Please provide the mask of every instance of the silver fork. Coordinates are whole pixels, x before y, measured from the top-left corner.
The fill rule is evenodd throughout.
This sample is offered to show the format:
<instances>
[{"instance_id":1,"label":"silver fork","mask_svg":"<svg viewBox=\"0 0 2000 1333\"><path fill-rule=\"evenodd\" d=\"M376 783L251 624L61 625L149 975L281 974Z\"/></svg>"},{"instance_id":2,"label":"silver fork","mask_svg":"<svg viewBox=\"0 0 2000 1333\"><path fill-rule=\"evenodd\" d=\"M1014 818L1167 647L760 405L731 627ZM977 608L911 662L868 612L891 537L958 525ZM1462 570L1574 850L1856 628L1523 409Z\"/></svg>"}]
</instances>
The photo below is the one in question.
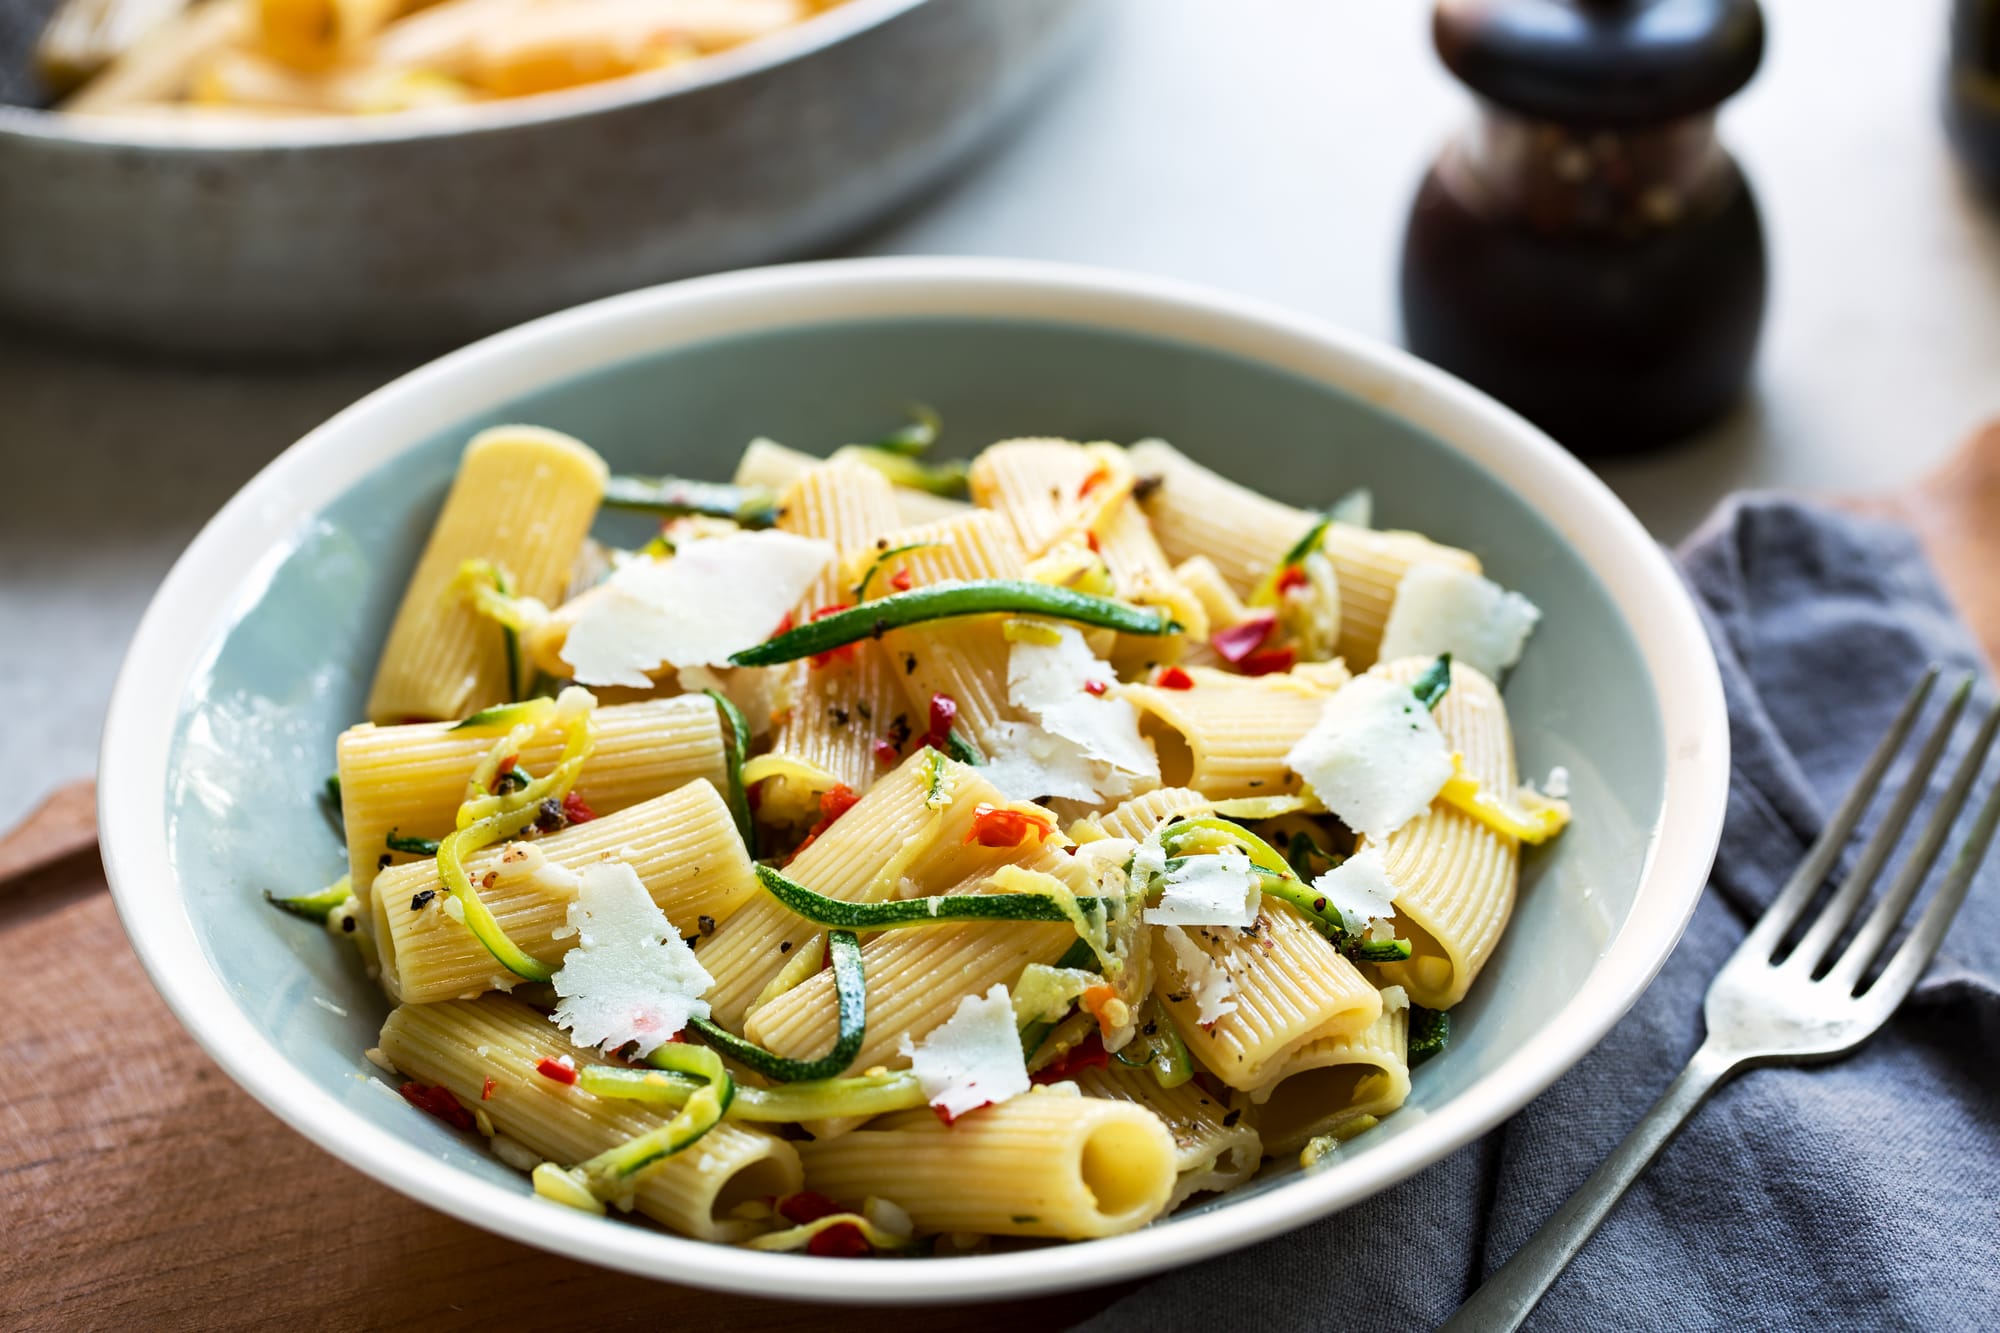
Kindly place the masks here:
<instances>
[{"instance_id":1,"label":"silver fork","mask_svg":"<svg viewBox=\"0 0 2000 1333\"><path fill-rule=\"evenodd\" d=\"M1903 784L1852 869L1791 949L1778 952L1829 875L1912 729L1940 672L1933 665L1919 681L1839 808L1788 883L1710 985L1704 1008L1707 1038L1665 1093L1583 1186L1441 1327L1440 1333L1516 1329L1633 1182L1716 1087L1739 1071L1763 1065L1820 1063L1851 1052L1884 1025L1930 963L1993 840L2000 817L2000 782L1984 803L1943 882L1908 935L1872 980L1862 983L1939 858L2000 728L2000 706L1988 713L1900 874L1847 946L1834 956L1832 951L1895 849L1965 707L1973 683L1970 677L1954 691Z\"/></svg>"}]
</instances>

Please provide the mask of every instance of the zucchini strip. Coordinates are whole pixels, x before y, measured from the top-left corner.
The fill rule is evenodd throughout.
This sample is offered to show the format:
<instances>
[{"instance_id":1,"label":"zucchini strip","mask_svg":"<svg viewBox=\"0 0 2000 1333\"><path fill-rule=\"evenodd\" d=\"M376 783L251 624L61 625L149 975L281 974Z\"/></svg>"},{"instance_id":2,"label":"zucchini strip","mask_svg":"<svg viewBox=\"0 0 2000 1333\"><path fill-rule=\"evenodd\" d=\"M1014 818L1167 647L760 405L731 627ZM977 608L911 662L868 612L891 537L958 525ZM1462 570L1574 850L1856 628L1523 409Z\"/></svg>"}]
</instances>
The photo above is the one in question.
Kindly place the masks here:
<instances>
[{"instance_id":1,"label":"zucchini strip","mask_svg":"<svg viewBox=\"0 0 2000 1333\"><path fill-rule=\"evenodd\" d=\"M393 829L385 836L385 846L391 851L435 857L440 845L439 840L399 835L399 830Z\"/></svg>"},{"instance_id":2,"label":"zucchini strip","mask_svg":"<svg viewBox=\"0 0 2000 1333\"><path fill-rule=\"evenodd\" d=\"M662 1126L617 1145L570 1169L546 1161L534 1169L532 1180L538 1196L588 1211L601 1212L604 1201L630 1195L632 1178L646 1168L693 1145L721 1122L733 1099L735 1086L715 1051L681 1044L670 1048L666 1061L675 1071L701 1080L701 1085L691 1091L674 1117ZM588 1071L579 1071L580 1084Z\"/></svg>"},{"instance_id":3,"label":"zucchini strip","mask_svg":"<svg viewBox=\"0 0 2000 1333\"><path fill-rule=\"evenodd\" d=\"M725 695L714 688L703 691L715 704L729 731L726 753L728 776L727 802L744 843L747 854L754 860L757 855L756 834L748 800L743 773L750 741L748 724L741 710Z\"/></svg>"},{"instance_id":4,"label":"zucchini strip","mask_svg":"<svg viewBox=\"0 0 2000 1333\"><path fill-rule=\"evenodd\" d=\"M1301 564L1308 555L1318 548L1333 520L1329 514L1320 514L1304 535L1288 549L1279 562L1261 579L1246 603L1252 608L1275 606L1279 599L1278 586L1286 570Z\"/></svg>"},{"instance_id":5,"label":"zucchini strip","mask_svg":"<svg viewBox=\"0 0 2000 1333\"><path fill-rule=\"evenodd\" d=\"M866 1036L866 985L859 943L853 932L836 928L827 935L838 1004L838 1038L826 1054L814 1060L798 1060L782 1057L703 1018L693 1018L688 1026L709 1046L755 1072L780 1083L796 1083L828 1079L843 1072L853 1062Z\"/></svg>"},{"instance_id":6,"label":"zucchini strip","mask_svg":"<svg viewBox=\"0 0 2000 1333\"><path fill-rule=\"evenodd\" d=\"M940 583L874 600L807 623L730 656L733 666L769 666L827 652L889 630L923 622L981 614L1021 614L1040 615L1134 635L1160 636L1180 632L1181 628L1167 613L1040 583L1002 579Z\"/></svg>"},{"instance_id":7,"label":"zucchini strip","mask_svg":"<svg viewBox=\"0 0 2000 1333\"><path fill-rule=\"evenodd\" d=\"M937 411L925 404L913 403L907 409L910 421L887 436L857 447L870 448L905 457L921 455L935 443L941 431L942 419Z\"/></svg>"},{"instance_id":8,"label":"zucchini strip","mask_svg":"<svg viewBox=\"0 0 2000 1333\"><path fill-rule=\"evenodd\" d=\"M1448 692L1451 681L1451 655L1445 652L1437 658L1412 685L1412 691L1419 702L1428 710L1434 710Z\"/></svg>"},{"instance_id":9,"label":"zucchini strip","mask_svg":"<svg viewBox=\"0 0 2000 1333\"><path fill-rule=\"evenodd\" d=\"M703 516L732 520L746 527L769 527L777 520L778 496L764 488L678 478L613 475L607 479L602 502L607 507L642 511L674 517Z\"/></svg>"},{"instance_id":10,"label":"zucchini strip","mask_svg":"<svg viewBox=\"0 0 2000 1333\"><path fill-rule=\"evenodd\" d=\"M1410 1005L1407 1052L1407 1062L1413 1068L1445 1050L1449 1043L1451 1032L1450 1014L1446 1011L1433 1010L1414 1004Z\"/></svg>"},{"instance_id":11,"label":"zucchini strip","mask_svg":"<svg viewBox=\"0 0 2000 1333\"><path fill-rule=\"evenodd\" d=\"M760 882L785 908L817 925L855 931L877 931L950 922L991 921L1031 921L1068 922L1072 920L1062 904L1047 896L1029 893L950 895L869 902L851 902L822 895L801 885L770 866L760 864L755 868ZM1086 912L1108 911L1105 898L1079 898L1076 903Z\"/></svg>"},{"instance_id":12,"label":"zucchini strip","mask_svg":"<svg viewBox=\"0 0 2000 1333\"><path fill-rule=\"evenodd\" d=\"M874 1115L924 1106L927 1101L913 1072L905 1070L880 1074L802 1082L771 1089L738 1086L727 1111L730 1118L749 1122L790 1123L808 1120ZM594 1095L672 1107L682 1106L702 1084L695 1077L675 1071L629 1069L612 1066L590 1066L579 1071L579 1085Z\"/></svg>"},{"instance_id":13,"label":"zucchini strip","mask_svg":"<svg viewBox=\"0 0 2000 1333\"><path fill-rule=\"evenodd\" d=\"M324 924L330 913L341 906L351 895L351 876L343 875L324 889L310 894L291 897L279 897L266 890L263 895L268 903L293 915Z\"/></svg>"}]
</instances>

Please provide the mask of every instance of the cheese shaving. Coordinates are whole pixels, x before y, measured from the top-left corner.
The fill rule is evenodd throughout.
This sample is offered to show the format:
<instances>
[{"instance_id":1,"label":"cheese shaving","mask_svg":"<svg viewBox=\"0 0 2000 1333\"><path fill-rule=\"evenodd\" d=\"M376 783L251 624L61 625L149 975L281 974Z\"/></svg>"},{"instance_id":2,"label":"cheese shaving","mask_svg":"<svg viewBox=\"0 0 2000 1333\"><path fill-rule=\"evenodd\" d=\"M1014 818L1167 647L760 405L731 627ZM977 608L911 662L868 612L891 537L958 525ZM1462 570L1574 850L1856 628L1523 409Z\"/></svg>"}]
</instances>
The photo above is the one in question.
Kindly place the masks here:
<instances>
[{"instance_id":1,"label":"cheese shaving","mask_svg":"<svg viewBox=\"0 0 2000 1333\"><path fill-rule=\"evenodd\" d=\"M1238 847L1227 847L1214 854L1191 856L1165 874L1159 904L1144 909L1144 922L1155 925L1248 927L1254 924L1261 908L1262 893L1247 854Z\"/></svg>"},{"instance_id":2,"label":"cheese shaving","mask_svg":"<svg viewBox=\"0 0 2000 1333\"><path fill-rule=\"evenodd\" d=\"M1159 782L1157 755L1139 733L1137 712L1126 699L1090 693L1088 686L1106 687L1118 679L1112 666L1093 655L1077 628L1034 620L1030 623L1047 634L1022 635L1013 641L1009 657L1009 703L1032 721L1004 723L988 735L988 764L982 773L1013 800L1064 799L1097 804L1120 799Z\"/></svg>"},{"instance_id":3,"label":"cheese shaving","mask_svg":"<svg viewBox=\"0 0 2000 1333\"><path fill-rule=\"evenodd\" d=\"M575 1045L615 1050L632 1042L643 1057L683 1029L691 1017L708 1017L711 1008L701 997L715 983L628 864L603 860L582 870L578 895L568 908L568 922L576 930L578 942L551 981L560 999L553 1016L557 1024L569 1030Z\"/></svg>"},{"instance_id":4,"label":"cheese shaving","mask_svg":"<svg viewBox=\"0 0 2000 1333\"><path fill-rule=\"evenodd\" d=\"M1008 987L997 983L983 996L964 996L950 1018L915 1045L905 1033L898 1047L910 1061L929 1104L954 1119L980 1107L1004 1102L1031 1088Z\"/></svg>"},{"instance_id":5,"label":"cheese shaving","mask_svg":"<svg viewBox=\"0 0 2000 1333\"><path fill-rule=\"evenodd\" d=\"M1451 756L1432 714L1419 703L1408 688L1377 676L1365 676L1346 684L1329 698L1318 723L1293 748L1285 760L1327 808L1355 831L1373 839L1385 838L1427 809L1454 771Z\"/></svg>"},{"instance_id":6,"label":"cheese shaving","mask_svg":"<svg viewBox=\"0 0 2000 1333\"><path fill-rule=\"evenodd\" d=\"M1205 1027L1236 1010L1234 979L1225 967L1198 946L1182 926L1163 927L1162 935L1169 945L1185 983L1197 1007L1196 1022Z\"/></svg>"},{"instance_id":7,"label":"cheese shaving","mask_svg":"<svg viewBox=\"0 0 2000 1333\"><path fill-rule=\"evenodd\" d=\"M1313 880L1312 888L1338 910L1345 926L1350 932L1361 933L1377 922L1393 916L1395 898L1399 890L1389 877L1383 853L1378 845L1370 845Z\"/></svg>"},{"instance_id":8,"label":"cheese shaving","mask_svg":"<svg viewBox=\"0 0 2000 1333\"><path fill-rule=\"evenodd\" d=\"M634 561L619 569L590 601L569 631L561 655L580 683L647 687L651 674L668 665L679 667L724 665L731 654L764 641L836 556L830 544L778 531L733 534L689 543L669 560Z\"/></svg>"},{"instance_id":9,"label":"cheese shaving","mask_svg":"<svg viewBox=\"0 0 2000 1333\"><path fill-rule=\"evenodd\" d=\"M1379 656L1385 662L1408 657L1432 657L1448 652L1456 660L1494 678L1520 660L1526 641L1542 615L1530 600L1481 576L1453 566L1423 562L1411 568L1401 580L1382 634Z\"/></svg>"}]
</instances>

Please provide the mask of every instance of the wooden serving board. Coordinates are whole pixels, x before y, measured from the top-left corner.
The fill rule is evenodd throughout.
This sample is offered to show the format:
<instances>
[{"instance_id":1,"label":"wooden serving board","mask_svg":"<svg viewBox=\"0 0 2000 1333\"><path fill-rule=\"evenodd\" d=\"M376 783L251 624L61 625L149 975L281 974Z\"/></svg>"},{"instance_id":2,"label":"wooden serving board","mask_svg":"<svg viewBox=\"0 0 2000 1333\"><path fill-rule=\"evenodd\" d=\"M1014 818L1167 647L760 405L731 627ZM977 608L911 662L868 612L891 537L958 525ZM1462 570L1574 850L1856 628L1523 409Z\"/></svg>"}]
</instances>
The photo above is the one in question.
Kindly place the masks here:
<instances>
[{"instance_id":1,"label":"wooden serving board","mask_svg":"<svg viewBox=\"0 0 2000 1333\"><path fill-rule=\"evenodd\" d=\"M0 1269L0 1328L384 1327L672 1326L681 1333L753 1329L877 1332L886 1320L920 1321L925 1331L1066 1326L1116 1298L1122 1286L1025 1302L907 1312L809 1306L714 1294L606 1272L499 1238L431 1211L352 1171L280 1123L228 1080L195 1046L160 1002L122 935L94 853L89 790L65 789L0 844L0 941L11 964L12 1010L0 1038L0 1233L8 1253ZM1905 492L1852 505L1914 526L1993 662L2000 652L2000 424L1994 425L1933 476Z\"/></svg>"}]
</instances>

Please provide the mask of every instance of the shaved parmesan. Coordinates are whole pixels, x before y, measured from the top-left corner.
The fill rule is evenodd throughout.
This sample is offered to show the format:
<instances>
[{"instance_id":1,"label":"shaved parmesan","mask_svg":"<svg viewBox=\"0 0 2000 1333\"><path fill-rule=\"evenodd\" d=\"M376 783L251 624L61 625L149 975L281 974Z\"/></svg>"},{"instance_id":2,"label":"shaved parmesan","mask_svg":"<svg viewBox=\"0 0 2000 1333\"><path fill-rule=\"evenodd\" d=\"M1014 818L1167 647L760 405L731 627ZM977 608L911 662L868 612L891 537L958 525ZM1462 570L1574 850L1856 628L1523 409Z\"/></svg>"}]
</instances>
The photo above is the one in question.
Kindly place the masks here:
<instances>
[{"instance_id":1,"label":"shaved parmesan","mask_svg":"<svg viewBox=\"0 0 2000 1333\"><path fill-rule=\"evenodd\" d=\"M1542 794L1553 800L1559 800L1567 798L1570 792L1570 775L1567 768L1559 765L1552 768L1542 787Z\"/></svg>"},{"instance_id":2,"label":"shaved parmesan","mask_svg":"<svg viewBox=\"0 0 2000 1333\"><path fill-rule=\"evenodd\" d=\"M580 683L645 687L659 668L722 665L731 654L765 640L836 555L828 543L778 531L733 534L689 543L669 560L634 561L619 569L590 600L568 633L561 655Z\"/></svg>"},{"instance_id":3,"label":"shaved parmesan","mask_svg":"<svg viewBox=\"0 0 2000 1333\"><path fill-rule=\"evenodd\" d=\"M1076 627L1028 621L1046 634L1021 634L1013 640L1009 658L1009 703L1034 721L1031 727L1013 723L994 747L999 776L986 775L1016 800L1049 797L1095 802L1129 796L1140 784L1157 785L1160 770L1155 752L1139 733L1137 712L1129 702L1102 692L1118 678L1112 666L1093 655Z\"/></svg>"},{"instance_id":4,"label":"shaved parmesan","mask_svg":"<svg viewBox=\"0 0 2000 1333\"><path fill-rule=\"evenodd\" d=\"M700 997L715 983L628 864L607 860L592 864L581 872L578 896L568 907L568 920L578 939L551 981L560 1000L554 1014L555 1023L569 1030L575 1045L616 1050L630 1041L642 1057L681 1031L692 1017L708 1017L711 1007Z\"/></svg>"},{"instance_id":5,"label":"shaved parmesan","mask_svg":"<svg viewBox=\"0 0 2000 1333\"><path fill-rule=\"evenodd\" d=\"M1160 903L1144 910L1143 921L1161 925L1249 927L1255 923L1261 909L1262 892L1246 852L1237 847L1227 847L1214 854L1191 856L1165 874Z\"/></svg>"},{"instance_id":6,"label":"shaved parmesan","mask_svg":"<svg viewBox=\"0 0 2000 1333\"><path fill-rule=\"evenodd\" d=\"M1413 656L1433 657L1445 652L1493 678L1517 662L1542 613L1530 600L1481 576L1453 566L1422 563L1411 568L1401 580L1381 638L1379 659L1386 662Z\"/></svg>"},{"instance_id":7,"label":"shaved parmesan","mask_svg":"<svg viewBox=\"0 0 2000 1333\"><path fill-rule=\"evenodd\" d=\"M1393 916L1398 888L1389 877L1382 849L1377 845L1370 845L1315 879L1311 887L1338 910L1347 930L1359 934L1376 922Z\"/></svg>"},{"instance_id":8,"label":"shaved parmesan","mask_svg":"<svg viewBox=\"0 0 2000 1333\"><path fill-rule=\"evenodd\" d=\"M1234 979L1226 968L1198 946L1183 927L1167 926L1161 932L1174 955L1183 980L1197 1006L1196 1022L1205 1027L1236 1010Z\"/></svg>"},{"instance_id":9,"label":"shaved parmesan","mask_svg":"<svg viewBox=\"0 0 2000 1333\"><path fill-rule=\"evenodd\" d=\"M986 1105L1004 1102L1031 1088L1008 987L997 983L983 996L964 996L950 1018L915 1045L905 1033L898 1048L910 1061L929 1104L950 1120Z\"/></svg>"},{"instance_id":10,"label":"shaved parmesan","mask_svg":"<svg viewBox=\"0 0 2000 1333\"><path fill-rule=\"evenodd\" d=\"M1406 989L1400 985L1391 985L1382 989L1380 993L1384 1012L1392 1013L1408 1009L1411 1005Z\"/></svg>"},{"instance_id":11,"label":"shaved parmesan","mask_svg":"<svg viewBox=\"0 0 2000 1333\"><path fill-rule=\"evenodd\" d=\"M1329 697L1318 723L1292 749L1285 760L1332 813L1357 832L1374 839L1385 838L1427 808L1454 771L1450 753L1431 713L1418 702L1409 688L1377 676L1364 676L1348 683Z\"/></svg>"}]
</instances>

